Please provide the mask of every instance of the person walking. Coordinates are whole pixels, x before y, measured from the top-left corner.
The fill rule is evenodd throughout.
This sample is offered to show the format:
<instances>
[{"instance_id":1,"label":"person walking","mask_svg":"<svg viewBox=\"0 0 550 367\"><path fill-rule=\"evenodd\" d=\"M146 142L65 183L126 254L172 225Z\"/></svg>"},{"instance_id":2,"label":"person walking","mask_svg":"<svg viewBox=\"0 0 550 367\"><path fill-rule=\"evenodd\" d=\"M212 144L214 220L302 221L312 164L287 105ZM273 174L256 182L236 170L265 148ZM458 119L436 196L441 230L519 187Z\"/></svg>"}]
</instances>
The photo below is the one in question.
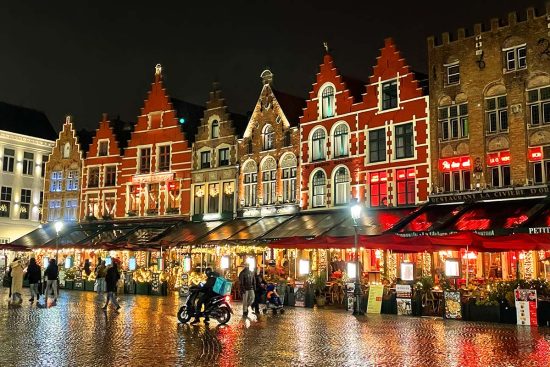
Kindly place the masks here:
<instances>
[{"instance_id":1,"label":"person walking","mask_svg":"<svg viewBox=\"0 0 550 367\"><path fill-rule=\"evenodd\" d=\"M22 292L24 271L24 267L22 262L16 257L12 263L10 264L12 281L11 284L11 304L22 304Z\"/></svg>"},{"instance_id":2,"label":"person walking","mask_svg":"<svg viewBox=\"0 0 550 367\"><path fill-rule=\"evenodd\" d=\"M45 306L47 307L48 296L50 295L50 290L54 289L53 290L54 296L54 304L57 300L58 294L58 285L57 281L59 273L57 264L55 259L50 259L48 266L45 271L44 276L46 279L45 302Z\"/></svg>"},{"instance_id":3,"label":"person walking","mask_svg":"<svg viewBox=\"0 0 550 367\"><path fill-rule=\"evenodd\" d=\"M107 268L105 264L105 261L101 261L101 262L97 268L96 266L96 273L97 293L101 296L106 290L106 286L105 279L107 272Z\"/></svg>"},{"instance_id":4,"label":"person walking","mask_svg":"<svg viewBox=\"0 0 550 367\"><path fill-rule=\"evenodd\" d=\"M115 307L117 311L121 308L117 301L116 297L117 287L117 283L120 278L118 271L117 262L113 261L112 265L108 268L105 279L107 294L106 302L102 309L106 311L110 300Z\"/></svg>"},{"instance_id":5,"label":"person walking","mask_svg":"<svg viewBox=\"0 0 550 367\"><path fill-rule=\"evenodd\" d=\"M91 273L91 264L89 259L86 259L84 265L84 271L86 275L86 276L88 280Z\"/></svg>"},{"instance_id":6,"label":"person walking","mask_svg":"<svg viewBox=\"0 0 550 367\"><path fill-rule=\"evenodd\" d=\"M37 263L34 257L30 259L30 260L25 277L29 280L29 284L31 296L30 300L31 304L34 302L35 296L38 303L40 296L40 292L39 288L41 276L41 268Z\"/></svg>"},{"instance_id":7,"label":"person walking","mask_svg":"<svg viewBox=\"0 0 550 367\"><path fill-rule=\"evenodd\" d=\"M262 297L265 292L267 284L267 283L263 277L263 276L260 269L258 268L256 272L255 279L255 290L254 295L255 293L254 301L252 304L253 311L256 315L260 313L259 307L261 300Z\"/></svg>"},{"instance_id":8,"label":"person walking","mask_svg":"<svg viewBox=\"0 0 550 367\"><path fill-rule=\"evenodd\" d=\"M239 279L240 289L242 295L243 303L243 317L248 317L248 309L254 301L254 290L256 287L255 275L249 268L249 264L245 262L244 268L239 275Z\"/></svg>"}]
</instances>

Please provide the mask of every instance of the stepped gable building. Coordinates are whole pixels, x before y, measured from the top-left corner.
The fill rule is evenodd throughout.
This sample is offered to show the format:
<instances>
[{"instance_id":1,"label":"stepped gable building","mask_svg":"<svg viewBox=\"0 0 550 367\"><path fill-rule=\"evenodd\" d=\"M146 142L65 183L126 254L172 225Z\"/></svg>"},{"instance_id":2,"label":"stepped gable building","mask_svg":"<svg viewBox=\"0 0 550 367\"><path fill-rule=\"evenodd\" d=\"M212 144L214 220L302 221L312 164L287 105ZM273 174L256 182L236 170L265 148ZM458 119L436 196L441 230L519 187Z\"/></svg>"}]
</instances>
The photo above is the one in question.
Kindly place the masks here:
<instances>
[{"instance_id":1,"label":"stepped gable building","mask_svg":"<svg viewBox=\"0 0 550 367\"><path fill-rule=\"evenodd\" d=\"M167 94L162 81L162 67L158 64L155 69L155 78L150 91L139 116L123 156L120 172L117 176L117 201L115 211L115 217L148 217L174 215L188 216L190 212L191 164L191 147L186 135L182 130L189 129L193 132L189 137L194 137L194 131L192 127L184 128L180 125L192 124L191 118L200 108L181 101L170 99ZM179 115L176 104L185 107L184 115Z\"/></svg>"},{"instance_id":2,"label":"stepped gable building","mask_svg":"<svg viewBox=\"0 0 550 367\"><path fill-rule=\"evenodd\" d=\"M45 168L43 215L42 220L45 222L51 222L59 220L66 221L77 221L80 203L81 179L84 153L81 148L78 136L74 127L71 115L67 116L47 162Z\"/></svg>"},{"instance_id":3,"label":"stepped gable building","mask_svg":"<svg viewBox=\"0 0 550 367\"><path fill-rule=\"evenodd\" d=\"M327 49L308 100L300 121L301 147L301 209L317 209L344 206L349 204L351 196L363 201L365 196L364 187L360 176L364 170L364 149L360 145L360 134L358 130L358 113L354 105L361 98L361 94L364 88L362 82L341 76L334 64L333 58Z\"/></svg>"},{"instance_id":4,"label":"stepped gable building","mask_svg":"<svg viewBox=\"0 0 550 367\"><path fill-rule=\"evenodd\" d=\"M270 70L264 70L261 75L263 86L257 103L250 118L242 139L238 140L238 153L240 170L239 175L239 216L254 217L297 212L299 206L299 167L298 162L300 143L298 124L299 118L302 113L305 102L301 99L276 90L272 87L273 75Z\"/></svg>"},{"instance_id":5,"label":"stepped gable building","mask_svg":"<svg viewBox=\"0 0 550 367\"><path fill-rule=\"evenodd\" d=\"M56 139L56 134L47 117L44 113L28 108L0 102L0 160L1 164L0 187L0 243L7 243L35 229L39 224L42 216L43 188L46 162Z\"/></svg>"},{"instance_id":6,"label":"stepped gable building","mask_svg":"<svg viewBox=\"0 0 550 367\"><path fill-rule=\"evenodd\" d=\"M361 180L366 183L367 202L370 207L396 207L417 205L428 200L430 176L429 137L429 105L428 98L418 78L406 63L391 38L387 38L375 65L362 101L355 107L358 111L358 127L365 135L359 138L359 154L363 154L365 170L361 172Z\"/></svg>"},{"instance_id":7,"label":"stepped gable building","mask_svg":"<svg viewBox=\"0 0 550 367\"><path fill-rule=\"evenodd\" d=\"M107 114L103 114L103 118L90 145L84 161L85 168L82 175L83 182L81 200L83 204L80 208L80 218L89 220L94 219L112 219L115 215L117 200L117 194L118 182L116 177L120 175L122 162L123 150L126 146L131 133L132 124L124 122L118 119L111 121L107 121Z\"/></svg>"},{"instance_id":8,"label":"stepped gable building","mask_svg":"<svg viewBox=\"0 0 550 367\"><path fill-rule=\"evenodd\" d=\"M460 28L454 38L445 32L438 43L433 36L428 39L429 81L430 85L431 145L433 193L445 193L478 189L492 189L550 183L550 67L549 4L545 14L537 15L534 8L529 8L521 20L516 13L510 13L507 20L492 19L488 30L480 24L474 25L472 33Z\"/></svg>"},{"instance_id":9,"label":"stepped gable building","mask_svg":"<svg viewBox=\"0 0 550 367\"><path fill-rule=\"evenodd\" d=\"M214 83L207 102L203 117L200 122L193 146L193 150L191 204L193 221L208 220L231 219L235 216L237 208L238 168L237 143L237 127L242 127L246 122L246 117L229 113L218 83Z\"/></svg>"}]
</instances>

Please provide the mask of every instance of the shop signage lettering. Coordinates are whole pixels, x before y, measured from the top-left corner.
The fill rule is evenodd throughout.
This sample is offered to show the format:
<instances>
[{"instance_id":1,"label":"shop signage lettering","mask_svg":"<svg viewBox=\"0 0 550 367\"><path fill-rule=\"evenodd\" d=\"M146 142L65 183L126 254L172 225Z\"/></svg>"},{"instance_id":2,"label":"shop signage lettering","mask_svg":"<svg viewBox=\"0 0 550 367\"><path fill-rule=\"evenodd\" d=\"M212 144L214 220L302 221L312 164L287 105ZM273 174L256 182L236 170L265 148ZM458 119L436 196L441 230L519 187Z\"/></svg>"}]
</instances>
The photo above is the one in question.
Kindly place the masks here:
<instances>
[{"instance_id":1,"label":"shop signage lettering","mask_svg":"<svg viewBox=\"0 0 550 367\"><path fill-rule=\"evenodd\" d=\"M531 228L528 228L528 233L531 234L550 234L550 227L535 227Z\"/></svg>"},{"instance_id":2,"label":"shop signage lettering","mask_svg":"<svg viewBox=\"0 0 550 367\"><path fill-rule=\"evenodd\" d=\"M438 164L440 172L448 172L462 170L470 170L471 166L471 160L469 156L463 156L461 157L450 158L444 159L439 159L439 164Z\"/></svg>"},{"instance_id":3,"label":"shop signage lettering","mask_svg":"<svg viewBox=\"0 0 550 367\"><path fill-rule=\"evenodd\" d=\"M257 208L247 208L243 210L243 217L249 217L270 216L290 214L293 214L297 212L297 205L283 205L281 206L272 206Z\"/></svg>"},{"instance_id":4,"label":"shop signage lettering","mask_svg":"<svg viewBox=\"0 0 550 367\"><path fill-rule=\"evenodd\" d=\"M542 186L538 187L522 188L521 187L503 190L490 190L452 195L434 195L429 198L430 202L435 203L440 203L459 202L483 200L494 199L502 199L519 197L523 197L548 195L550 191L548 186Z\"/></svg>"},{"instance_id":5,"label":"shop signage lettering","mask_svg":"<svg viewBox=\"0 0 550 367\"><path fill-rule=\"evenodd\" d=\"M502 152L493 153L489 153L487 156L487 164L488 166L492 166L505 165L510 164L511 159L510 152L508 151L500 151Z\"/></svg>"},{"instance_id":6,"label":"shop signage lettering","mask_svg":"<svg viewBox=\"0 0 550 367\"><path fill-rule=\"evenodd\" d=\"M543 158L543 151L542 147L534 147L528 149L528 155L529 161L541 161Z\"/></svg>"},{"instance_id":7,"label":"shop signage lettering","mask_svg":"<svg viewBox=\"0 0 550 367\"><path fill-rule=\"evenodd\" d=\"M169 181L173 180L175 174L171 173L157 173L159 174L154 174L136 175L132 177L132 184L151 183L157 183Z\"/></svg>"}]
</instances>

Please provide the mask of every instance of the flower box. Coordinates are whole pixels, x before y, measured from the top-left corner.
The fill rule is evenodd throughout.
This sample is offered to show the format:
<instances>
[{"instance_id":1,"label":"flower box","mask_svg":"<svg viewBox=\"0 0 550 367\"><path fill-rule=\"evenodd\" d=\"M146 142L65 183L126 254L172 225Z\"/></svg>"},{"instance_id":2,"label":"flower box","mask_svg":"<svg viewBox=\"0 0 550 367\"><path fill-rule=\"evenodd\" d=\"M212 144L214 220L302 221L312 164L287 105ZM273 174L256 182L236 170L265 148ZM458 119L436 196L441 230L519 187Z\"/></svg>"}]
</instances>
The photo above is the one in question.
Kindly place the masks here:
<instances>
[{"instance_id":1,"label":"flower box","mask_svg":"<svg viewBox=\"0 0 550 367\"><path fill-rule=\"evenodd\" d=\"M136 285L136 294L144 295L148 295L149 293L149 291L150 283L143 283L137 282Z\"/></svg>"},{"instance_id":2,"label":"flower box","mask_svg":"<svg viewBox=\"0 0 550 367\"><path fill-rule=\"evenodd\" d=\"M475 299L471 299L465 306L465 319L468 321L477 321L492 322L499 323L501 318L500 313L500 305L476 305Z\"/></svg>"}]
</instances>

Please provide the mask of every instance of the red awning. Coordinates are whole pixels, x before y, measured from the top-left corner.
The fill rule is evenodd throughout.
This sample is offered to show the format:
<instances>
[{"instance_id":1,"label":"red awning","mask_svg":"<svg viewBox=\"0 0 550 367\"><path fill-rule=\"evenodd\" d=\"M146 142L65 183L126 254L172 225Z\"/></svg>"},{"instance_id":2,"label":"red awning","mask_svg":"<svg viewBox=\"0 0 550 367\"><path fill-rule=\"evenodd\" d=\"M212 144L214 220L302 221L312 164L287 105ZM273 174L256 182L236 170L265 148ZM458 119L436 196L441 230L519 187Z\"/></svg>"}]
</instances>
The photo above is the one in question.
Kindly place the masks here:
<instances>
[{"instance_id":1,"label":"red awning","mask_svg":"<svg viewBox=\"0 0 550 367\"><path fill-rule=\"evenodd\" d=\"M483 239L483 245L484 251L492 252L513 251L550 250L550 234L537 234L517 233L515 234L501 236L487 237Z\"/></svg>"}]
</instances>

